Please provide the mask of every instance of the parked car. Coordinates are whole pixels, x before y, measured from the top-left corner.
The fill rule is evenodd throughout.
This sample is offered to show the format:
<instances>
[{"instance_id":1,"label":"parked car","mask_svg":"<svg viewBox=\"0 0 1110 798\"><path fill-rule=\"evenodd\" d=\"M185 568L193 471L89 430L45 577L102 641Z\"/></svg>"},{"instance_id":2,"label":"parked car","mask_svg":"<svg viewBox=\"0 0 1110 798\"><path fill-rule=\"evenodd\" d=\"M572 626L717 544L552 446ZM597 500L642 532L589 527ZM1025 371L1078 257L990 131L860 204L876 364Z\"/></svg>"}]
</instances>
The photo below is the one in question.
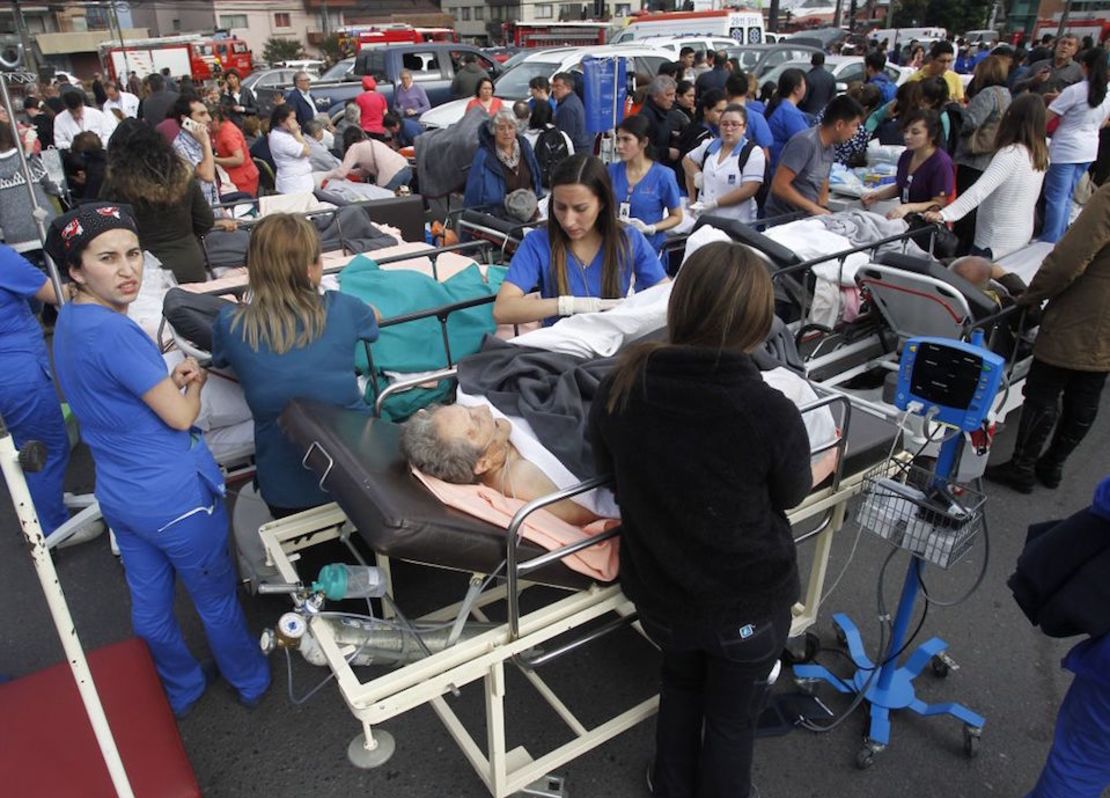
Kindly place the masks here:
<instances>
[{"instance_id":1,"label":"parked car","mask_svg":"<svg viewBox=\"0 0 1110 798\"><path fill-rule=\"evenodd\" d=\"M849 31L836 27L823 27L797 32L780 41L783 44L801 44L815 46L827 51L836 45L841 43L849 38Z\"/></svg>"},{"instance_id":2,"label":"parked car","mask_svg":"<svg viewBox=\"0 0 1110 798\"><path fill-rule=\"evenodd\" d=\"M501 46L499 47L484 47L482 51L492 58L500 64L504 64L521 49L514 46Z\"/></svg>"},{"instance_id":3,"label":"parked car","mask_svg":"<svg viewBox=\"0 0 1110 798\"><path fill-rule=\"evenodd\" d=\"M512 102L529 97L528 84L533 77L542 76L549 79L559 72L582 72L581 62L586 56L605 57L620 55L629 59L627 75L631 81L635 73L655 75L663 63L673 60L669 51L653 47L622 45L609 45L593 47L568 47L535 51L495 80L495 95L505 101ZM459 99L434 108L420 116L420 122L427 128L449 127L463 117L468 99Z\"/></svg>"},{"instance_id":4,"label":"parked car","mask_svg":"<svg viewBox=\"0 0 1110 798\"><path fill-rule=\"evenodd\" d=\"M325 65L324 61L313 59L301 59L299 60L289 60L278 62L273 66L277 68L302 70L315 77L319 76Z\"/></svg>"},{"instance_id":5,"label":"parked car","mask_svg":"<svg viewBox=\"0 0 1110 798\"><path fill-rule=\"evenodd\" d=\"M378 84L377 90L391 102L394 86L399 84L401 71L407 70L412 73L414 81L423 87L433 107L452 100L451 85L464 54L471 53L477 56L479 65L495 78L502 73L501 65L476 47L455 43L424 42L396 44L379 47L364 47L355 58L353 69L340 78L315 80L310 88L318 109L333 116L341 112L345 104L362 92L360 77L373 74Z\"/></svg>"},{"instance_id":6,"label":"parked car","mask_svg":"<svg viewBox=\"0 0 1110 798\"><path fill-rule=\"evenodd\" d=\"M702 37L685 35L687 36L658 36L646 37L623 43L618 46L648 46L666 50L673 54L673 61L677 59L683 47L691 47L696 51L721 50L736 47L738 42L730 38L720 37Z\"/></svg>"},{"instance_id":7,"label":"parked car","mask_svg":"<svg viewBox=\"0 0 1110 798\"><path fill-rule=\"evenodd\" d=\"M292 84L293 76L297 70L293 69L274 68L253 72L242 80L242 86L250 90L255 97L258 106L260 118L267 118L272 113L274 105L274 93L279 92L284 94Z\"/></svg>"},{"instance_id":8,"label":"parked car","mask_svg":"<svg viewBox=\"0 0 1110 798\"><path fill-rule=\"evenodd\" d=\"M832 73L836 81L837 90L841 92L846 90L848 84L854 81L865 81L864 58L857 56L839 56L831 55L826 57L825 68ZM787 61L761 76L761 82L771 81L777 83L783 72L790 68L798 68L807 73L811 67L810 60ZM884 69L893 84L900 85L906 81L913 71L888 63Z\"/></svg>"},{"instance_id":9,"label":"parked car","mask_svg":"<svg viewBox=\"0 0 1110 798\"><path fill-rule=\"evenodd\" d=\"M770 45L740 45L726 49L730 58L736 58L744 71L755 75L760 82L764 82L764 75L777 66L788 61L796 61L803 60L808 62L814 52L820 52L821 48L800 44L785 43Z\"/></svg>"}]
</instances>

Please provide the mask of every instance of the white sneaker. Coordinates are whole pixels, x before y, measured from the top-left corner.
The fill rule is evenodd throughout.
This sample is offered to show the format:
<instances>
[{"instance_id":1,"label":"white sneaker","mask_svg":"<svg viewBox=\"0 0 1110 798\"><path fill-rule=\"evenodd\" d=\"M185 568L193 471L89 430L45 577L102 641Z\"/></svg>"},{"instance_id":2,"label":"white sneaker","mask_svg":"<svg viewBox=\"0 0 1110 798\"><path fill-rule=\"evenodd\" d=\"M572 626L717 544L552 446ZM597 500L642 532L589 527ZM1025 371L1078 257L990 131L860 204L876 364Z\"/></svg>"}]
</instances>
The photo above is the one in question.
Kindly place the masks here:
<instances>
[{"instance_id":1,"label":"white sneaker","mask_svg":"<svg viewBox=\"0 0 1110 798\"><path fill-rule=\"evenodd\" d=\"M66 548L90 541L101 535L106 529L104 522L100 519L94 519L78 526L74 532L63 541L57 544L57 548Z\"/></svg>"}]
</instances>

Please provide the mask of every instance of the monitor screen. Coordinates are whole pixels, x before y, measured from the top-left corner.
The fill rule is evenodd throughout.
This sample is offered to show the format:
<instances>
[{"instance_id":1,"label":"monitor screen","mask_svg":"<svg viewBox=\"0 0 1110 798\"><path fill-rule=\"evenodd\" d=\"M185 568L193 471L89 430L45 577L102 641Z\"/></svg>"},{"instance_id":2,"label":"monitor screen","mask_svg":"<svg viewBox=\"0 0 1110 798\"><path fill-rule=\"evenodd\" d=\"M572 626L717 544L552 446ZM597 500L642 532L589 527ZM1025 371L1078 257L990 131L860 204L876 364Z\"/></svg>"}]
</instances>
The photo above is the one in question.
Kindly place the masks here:
<instances>
[{"instance_id":1,"label":"monitor screen","mask_svg":"<svg viewBox=\"0 0 1110 798\"><path fill-rule=\"evenodd\" d=\"M955 349L924 342L917 353L910 382L912 394L931 404L959 409L967 409L971 404L980 380L983 364L981 357Z\"/></svg>"}]
</instances>

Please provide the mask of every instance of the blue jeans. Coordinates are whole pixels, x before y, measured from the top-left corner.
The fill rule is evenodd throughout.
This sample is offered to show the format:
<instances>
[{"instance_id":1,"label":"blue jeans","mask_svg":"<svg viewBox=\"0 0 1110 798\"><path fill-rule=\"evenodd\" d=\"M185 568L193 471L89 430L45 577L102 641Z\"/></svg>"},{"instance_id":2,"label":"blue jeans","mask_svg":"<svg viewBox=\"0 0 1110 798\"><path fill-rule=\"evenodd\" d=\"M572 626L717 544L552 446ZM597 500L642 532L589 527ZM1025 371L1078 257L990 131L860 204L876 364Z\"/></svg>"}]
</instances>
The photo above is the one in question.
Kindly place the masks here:
<instances>
[{"instance_id":1,"label":"blue jeans","mask_svg":"<svg viewBox=\"0 0 1110 798\"><path fill-rule=\"evenodd\" d=\"M47 458L44 468L37 472L26 472L25 476L43 533L47 535L70 518L63 501L64 479L70 454L69 442L58 398L52 381L44 375L38 363L32 359L14 357L7 359L1 367L17 375L18 384L0 384L0 412L12 434L14 443L17 448L32 440L41 441L47 448Z\"/></svg>"},{"instance_id":2,"label":"blue jeans","mask_svg":"<svg viewBox=\"0 0 1110 798\"><path fill-rule=\"evenodd\" d=\"M400 187L409 185L412 181L413 175L411 167L405 165L383 188L394 191Z\"/></svg>"},{"instance_id":3,"label":"blue jeans","mask_svg":"<svg viewBox=\"0 0 1110 798\"><path fill-rule=\"evenodd\" d=\"M270 667L248 627L236 593L236 577L228 552L228 521L222 498L213 497L211 511L202 510L182 518L131 516L107 512L105 517L117 538L132 598L132 620L135 633L146 641L174 712L181 713L199 698L207 685L201 668L187 647L174 614L175 578L181 577L201 619L220 673L247 700L256 699L270 684Z\"/></svg>"},{"instance_id":4,"label":"blue jeans","mask_svg":"<svg viewBox=\"0 0 1110 798\"><path fill-rule=\"evenodd\" d=\"M1091 678L1076 676L1059 710L1052 748L1038 782L1027 798L1098 798L1110 784L1110 686Z\"/></svg>"},{"instance_id":5,"label":"blue jeans","mask_svg":"<svg viewBox=\"0 0 1110 798\"><path fill-rule=\"evenodd\" d=\"M1053 163L1049 166L1044 182L1045 204L1045 217L1040 240L1053 243L1059 240L1067 229L1074 191L1083 174L1089 167L1090 163Z\"/></svg>"}]
</instances>

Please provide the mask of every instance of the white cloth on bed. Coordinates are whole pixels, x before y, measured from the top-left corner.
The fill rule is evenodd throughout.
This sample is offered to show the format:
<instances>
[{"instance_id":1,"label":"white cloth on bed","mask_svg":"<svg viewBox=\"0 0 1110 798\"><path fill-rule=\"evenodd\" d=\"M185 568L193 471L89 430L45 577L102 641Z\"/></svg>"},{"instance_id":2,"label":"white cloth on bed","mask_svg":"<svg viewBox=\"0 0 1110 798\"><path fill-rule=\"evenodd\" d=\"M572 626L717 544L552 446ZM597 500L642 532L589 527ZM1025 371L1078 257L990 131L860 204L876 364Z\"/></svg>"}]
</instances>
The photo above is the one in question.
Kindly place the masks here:
<instances>
[{"instance_id":1,"label":"white cloth on bed","mask_svg":"<svg viewBox=\"0 0 1110 798\"><path fill-rule=\"evenodd\" d=\"M217 371L210 371L208 379L201 394L201 406L195 424L204 434L206 442L216 461L222 465L244 459L254 453L253 419L240 384L234 379ZM162 355L169 371L184 359L184 354L176 349Z\"/></svg>"},{"instance_id":2,"label":"white cloth on bed","mask_svg":"<svg viewBox=\"0 0 1110 798\"><path fill-rule=\"evenodd\" d=\"M806 219L771 227L764 231L764 235L794 252L801 261L807 261L826 255L850 249L854 246L848 238L828 230L822 222L816 219ZM815 265L812 270L817 277L843 285L852 285L858 269L869 262L869 255L863 251L846 256L842 269L838 259Z\"/></svg>"}]
</instances>

